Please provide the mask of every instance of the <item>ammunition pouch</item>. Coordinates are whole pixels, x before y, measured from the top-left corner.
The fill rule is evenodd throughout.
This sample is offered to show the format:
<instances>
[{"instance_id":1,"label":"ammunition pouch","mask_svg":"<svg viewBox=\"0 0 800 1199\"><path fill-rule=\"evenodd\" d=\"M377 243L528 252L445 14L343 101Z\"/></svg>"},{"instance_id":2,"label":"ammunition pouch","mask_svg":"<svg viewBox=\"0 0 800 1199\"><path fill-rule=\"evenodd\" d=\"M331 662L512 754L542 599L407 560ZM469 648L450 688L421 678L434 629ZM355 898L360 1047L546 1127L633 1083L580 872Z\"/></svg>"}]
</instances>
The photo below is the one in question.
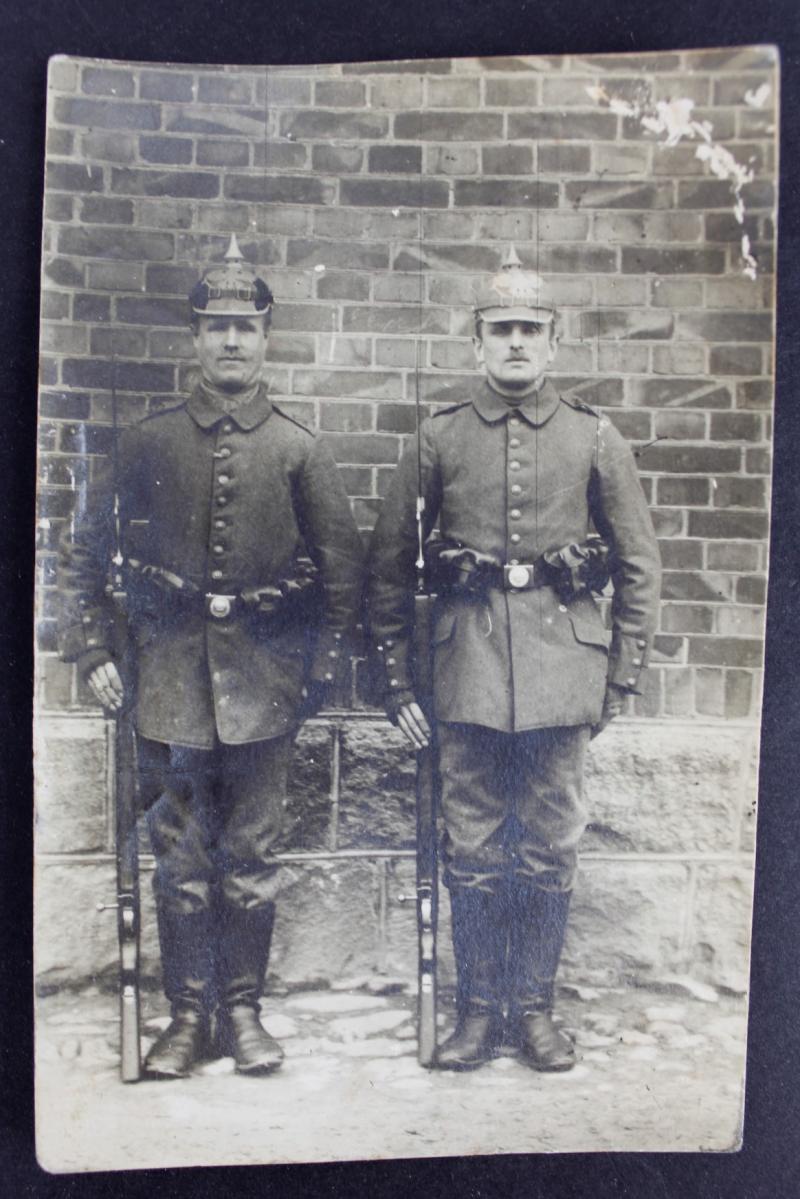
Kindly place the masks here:
<instances>
[{"instance_id":1,"label":"ammunition pouch","mask_svg":"<svg viewBox=\"0 0 800 1199\"><path fill-rule=\"evenodd\" d=\"M129 615L134 620L143 617L167 622L196 609L205 610L206 614L218 619L224 619L243 612L267 632L279 631L290 625L316 622L321 610L321 590L319 584L319 571L309 558L297 558L292 574L273 583L248 587L222 595L206 593L200 586L161 566L142 563L134 559L128 559L126 585Z\"/></svg>"},{"instance_id":2,"label":"ammunition pouch","mask_svg":"<svg viewBox=\"0 0 800 1199\"><path fill-rule=\"evenodd\" d=\"M504 564L492 556L448 540L430 540L425 547L426 571L430 589L440 594L469 599L482 599L490 589L517 591L551 586L565 604L584 594L603 591L610 579L610 550L608 544L597 535L591 535L583 542L570 544L544 553L535 562Z\"/></svg>"},{"instance_id":3,"label":"ammunition pouch","mask_svg":"<svg viewBox=\"0 0 800 1199\"><path fill-rule=\"evenodd\" d=\"M502 570L502 566L493 556L471 549L458 542L444 539L428 541L425 547L426 573L431 591L445 595L455 595L467 598L482 598L488 589L496 585L497 572Z\"/></svg>"},{"instance_id":4,"label":"ammunition pouch","mask_svg":"<svg viewBox=\"0 0 800 1199\"><path fill-rule=\"evenodd\" d=\"M600 593L606 588L611 576L610 547L599 535L593 534L581 543L572 543L558 549L546 552L542 557L552 575L552 585L563 602L568 603L583 594L594 592Z\"/></svg>"}]
</instances>

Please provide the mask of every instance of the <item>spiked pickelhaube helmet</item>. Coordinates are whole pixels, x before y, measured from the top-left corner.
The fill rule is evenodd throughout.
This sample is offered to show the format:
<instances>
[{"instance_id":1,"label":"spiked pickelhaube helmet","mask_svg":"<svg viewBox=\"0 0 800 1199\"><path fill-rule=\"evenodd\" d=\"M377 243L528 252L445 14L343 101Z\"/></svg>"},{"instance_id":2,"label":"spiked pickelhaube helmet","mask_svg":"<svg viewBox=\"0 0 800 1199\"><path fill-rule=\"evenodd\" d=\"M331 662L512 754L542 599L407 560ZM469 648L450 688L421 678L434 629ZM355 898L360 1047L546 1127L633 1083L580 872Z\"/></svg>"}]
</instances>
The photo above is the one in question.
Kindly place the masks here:
<instances>
[{"instance_id":1,"label":"spiked pickelhaube helmet","mask_svg":"<svg viewBox=\"0 0 800 1199\"><path fill-rule=\"evenodd\" d=\"M243 316L266 315L271 312L274 297L267 283L257 275L255 268L245 261L235 235L232 234L223 262L210 265L189 293L189 300L192 318L202 315L215 316Z\"/></svg>"},{"instance_id":2,"label":"spiked pickelhaube helmet","mask_svg":"<svg viewBox=\"0 0 800 1199\"><path fill-rule=\"evenodd\" d=\"M537 273L524 269L514 246L510 246L504 257L500 270L490 278L479 281L474 294L474 310L476 318L487 322L516 321L536 322L541 324L553 322L556 317L556 306L551 289L545 279Z\"/></svg>"}]
</instances>

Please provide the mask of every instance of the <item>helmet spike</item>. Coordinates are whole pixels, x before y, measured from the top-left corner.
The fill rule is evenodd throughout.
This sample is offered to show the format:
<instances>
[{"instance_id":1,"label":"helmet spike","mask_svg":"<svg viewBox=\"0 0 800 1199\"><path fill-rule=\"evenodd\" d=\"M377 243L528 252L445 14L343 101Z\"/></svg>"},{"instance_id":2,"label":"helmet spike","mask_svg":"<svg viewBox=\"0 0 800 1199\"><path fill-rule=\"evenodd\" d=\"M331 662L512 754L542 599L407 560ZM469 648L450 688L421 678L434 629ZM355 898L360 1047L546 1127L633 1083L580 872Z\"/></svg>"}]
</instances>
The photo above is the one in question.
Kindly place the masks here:
<instances>
[{"instance_id":1,"label":"helmet spike","mask_svg":"<svg viewBox=\"0 0 800 1199\"><path fill-rule=\"evenodd\" d=\"M518 255L514 244L510 244L505 254L500 268L504 270L519 269L523 266Z\"/></svg>"},{"instance_id":2,"label":"helmet spike","mask_svg":"<svg viewBox=\"0 0 800 1199\"><path fill-rule=\"evenodd\" d=\"M232 232L229 245L224 257L225 261L230 262L240 262L245 259L239 247L235 233Z\"/></svg>"}]
</instances>

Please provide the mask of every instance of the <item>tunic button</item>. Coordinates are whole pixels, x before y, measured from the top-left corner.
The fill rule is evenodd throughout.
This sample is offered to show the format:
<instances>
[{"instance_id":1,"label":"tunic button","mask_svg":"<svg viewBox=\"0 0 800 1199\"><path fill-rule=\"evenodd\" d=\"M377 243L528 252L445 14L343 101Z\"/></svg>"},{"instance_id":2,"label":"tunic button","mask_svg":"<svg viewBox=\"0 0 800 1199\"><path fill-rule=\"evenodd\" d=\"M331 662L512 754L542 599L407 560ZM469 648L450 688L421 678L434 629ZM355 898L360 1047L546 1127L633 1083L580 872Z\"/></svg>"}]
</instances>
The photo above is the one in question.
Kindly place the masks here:
<instances>
[{"instance_id":1,"label":"tunic button","mask_svg":"<svg viewBox=\"0 0 800 1199\"><path fill-rule=\"evenodd\" d=\"M220 474L218 477L218 482L223 485L228 484L230 480L229 476L225 474Z\"/></svg>"},{"instance_id":2,"label":"tunic button","mask_svg":"<svg viewBox=\"0 0 800 1199\"><path fill-rule=\"evenodd\" d=\"M514 566L519 564L519 560L516 558L511 558L509 564L510 565Z\"/></svg>"},{"instance_id":3,"label":"tunic button","mask_svg":"<svg viewBox=\"0 0 800 1199\"><path fill-rule=\"evenodd\" d=\"M217 497L217 501L216 501L219 506L224 506L227 502L227 497L223 495Z\"/></svg>"},{"instance_id":4,"label":"tunic button","mask_svg":"<svg viewBox=\"0 0 800 1199\"><path fill-rule=\"evenodd\" d=\"M626 681L627 685L632 687L635 686L636 681L635 677L629 677Z\"/></svg>"},{"instance_id":5,"label":"tunic button","mask_svg":"<svg viewBox=\"0 0 800 1199\"><path fill-rule=\"evenodd\" d=\"M226 520L218 518L214 522L214 527L217 529L224 529L226 526Z\"/></svg>"},{"instance_id":6,"label":"tunic button","mask_svg":"<svg viewBox=\"0 0 800 1199\"><path fill-rule=\"evenodd\" d=\"M558 610L563 613L567 613L567 608L565 605L561 604L558 606Z\"/></svg>"},{"instance_id":7,"label":"tunic button","mask_svg":"<svg viewBox=\"0 0 800 1199\"><path fill-rule=\"evenodd\" d=\"M393 648L394 644L395 644L393 640L391 639L386 639L385 644L385 648L389 649Z\"/></svg>"},{"instance_id":8,"label":"tunic button","mask_svg":"<svg viewBox=\"0 0 800 1199\"><path fill-rule=\"evenodd\" d=\"M645 640L639 640L638 639L637 644L639 648L645 648L646 642Z\"/></svg>"},{"instance_id":9,"label":"tunic button","mask_svg":"<svg viewBox=\"0 0 800 1199\"><path fill-rule=\"evenodd\" d=\"M633 658L631 663L635 666L641 666L642 662L641 658Z\"/></svg>"},{"instance_id":10,"label":"tunic button","mask_svg":"<svg viewBox=\"0 0 800 1199\"><path fill-rule=\"evenodd\" d=\"M509 446L512 448L518 448L520 445L520 439L516 437L512 437L509 442Z\"/></svg>"},{"instance_id":11,"label":"tunic button","mask_svg":"<svg viewBox=\"0 0 800 1199\"><path fill-rule=\"evenodd\" d=\"M510 539L510 541L515 544L521 540L521 536L517 533L512 533Z\"/></svg>"},{"instance_id":12,"label":"tunic button","mask_svg":"<svg viewBox=\"0 0 800 1199\"><path fill-rule=\"evenodd\" d=\"M216 569L211 571L211 575L212 579L217 580L221 579L223 576L223 571Z\"/></svg>"},{"instance_id":13,"label":"tunic button","mask_svg":"<svg viewBox=\"0 0 800 1199\"><path fill-rule=\"evenodd\" d=\"M331 672L326 672L324 676L324 680L329 682L333 680L334 676Z\"/></svg>"},{"instance_id":14,"label":"tunic button","mask_svg":"<svg viewBox=\"0 0 800 1199\"><path fill-rule=\"evenodd\" d=\"M233 430L232 425L227 421L222 427L222 431L225 433L231 433Z\"/></svg>"},{"instance_id":15,"label":"tunic button","mask_svg":"<svg viewBox=\"0 0 800 1199\"><path fill-rule=\"evenodd\" d=\"M516 460L512 460L509 464L509 470L516 471L520 469L520 463Z\"/></svg>"},{"instance_id":16,"label":"tunic button","mask_svg":"<svg viewBox=\"0 0 800 1199\"><path fill-rule=\"evenodd\" d=\"M93 621L92 617L88 615L84 615L82 618L82 623L85 625L91 625Z\"/></svg>"},{"instance_id":17,"label":"tunic button","mask_svg":"<svg viewBox=\"0 0 800 1199\"><path fill-rule=\"evenodd\" d=\"M521 494L522 488L520 484L514 483L511 487L511 492L516 495Z\"/></svg>"},{"instance_id":18,"label":"tunic button","mask_svg":"<svg viewBox=\"0 0 800 1199\"><path fill-rule=\"evenodd\" d=\"M509 420L509 425L515 428L519 426L519 418L515 416L511 416Z\"/></svg>"},{"instance_id":19,"label":"tunic button","mask_svg":"<svg viewBox=\"0 0 800 1199\"><path fill-rule=\"evenodd\" d=\"M231 450L227 447L223 447L219 452L219 456L224 459L229 458L231 454Z\"/></svg>"},{"instance_id":20,"label":"tunic button","mask_svg":"<svg viewBox=\"0 0 800 1199\"><path fill-rule=\"evenodd\" d=\"M338 651L334 650L330 650L329 652L328 650L328 657L332 659L334 659L338 658Z\"/></svg>"},{"instance_id":21,"label":"tunic button","mask_svg":"<svg viewBox=\"0 0 800 1199\"><path fill-rule=\"evenodd\" d=\"M213 547L213 553L217 556L221 556L225 551L225 547L220 544L215 544Z\"/></svg>"},{"instance_id":22,"label":"tunic button","mask_svg":"<svg viewBox=\"0 0 800 1199\"><path fill-rule=\"evenodd\" d=\"M390 686L393 687L397 687L399 684L397 679L390 679Z\"/></svg>"},{"instance_id":23,"label":"tunic button","mask_svg":"<svg viewBox=\"0 0 800 1199\"><path fill-rule=\"evenodd\" d=\"M386 665L388 666L392 666L396 664L396 659L392 657L386 659Z\"/></svg>"},{"instance_id":24,"label":"tunic button","mask_svg":"<svg viewBox=\"0 0 800 1199\"><path fill-rule=\"evenodd\" d=\"M510 517L515 520L519 519L521 515L520 509L513 508L510 512Z\"/></svg>"}]
</instances>

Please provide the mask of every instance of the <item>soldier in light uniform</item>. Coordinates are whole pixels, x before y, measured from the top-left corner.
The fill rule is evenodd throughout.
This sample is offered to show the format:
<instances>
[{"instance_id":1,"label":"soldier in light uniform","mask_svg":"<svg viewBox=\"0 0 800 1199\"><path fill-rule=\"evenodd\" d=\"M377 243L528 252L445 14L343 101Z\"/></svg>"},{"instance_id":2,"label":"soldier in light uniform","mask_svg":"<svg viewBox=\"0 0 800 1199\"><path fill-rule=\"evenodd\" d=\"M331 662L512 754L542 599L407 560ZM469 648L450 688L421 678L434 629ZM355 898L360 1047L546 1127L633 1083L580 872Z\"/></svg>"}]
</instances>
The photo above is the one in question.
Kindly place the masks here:
<instances>
[{"instance_id":1,"label":"soldier in light uniform","mask_svg":"<svg viewBox=\"0 0 800 1199\"><path fill-rule=\"evenodd\" d=\"M115 460L76 512L60 548L61 654L75 663L96 697L109 711L120 707L125 687L110 652L104 591L115 544L114 496L119 496L119 517L136 663L135 706L140 782L156 863L154 880L165 989L173 1020L148 1054L144 1071L154 1077L184 1077L208 1045L211 1015L216 1008L216 1051L234 1055L240 1073L266 1073L279 1066L283 1053L261 1025L258 1016L275 912L276 866L272 850L283 824L289 754L299 724L328 698L360 595L362 548L338 470L325 444L272 402L262 375L273 301L270 288L244 260L233 237L224 263L209 268L190 294L190 321L202 377L193 392L121 432Z\"/></svg>"},{"instance_id":2,"label":"soldier in light uniform","mask_svg":"<svg viewBox=\"0 0 800 1199\"><path fill-rule=\"evenodd\" d=\"M542 1071L569 1070L575 1062L573 1046L552 1020L553 992L576 870L578 844L586 824L582 774L587 744L636 692L655 629L660 570L657 545L631 450L607 419L581 400L559 393L546 376L558 349L558 316L549 286L540 276L524 270L513 248L499 273L479 289L475 305L475 350L486 379L473 397L437 412L421 426L418 445L408 446L375 527L369 563L370 624L385 671L387 710L416 748L426 745L431 732L415 695L410 646L417 541L415 511L418 484L425 504L425 536L438 525L437 568L441 586L433 638L433 703L440 754L445 880L449 889L458 986L456 1031L438 1051L439 1068L468 1070L485 1062L501 1040L504 1016L527 1064ZM590 561L599 548L588 538L593 527L604 539L613 585L610 632L576 564Z\"/></svg>"}]
</instances>

